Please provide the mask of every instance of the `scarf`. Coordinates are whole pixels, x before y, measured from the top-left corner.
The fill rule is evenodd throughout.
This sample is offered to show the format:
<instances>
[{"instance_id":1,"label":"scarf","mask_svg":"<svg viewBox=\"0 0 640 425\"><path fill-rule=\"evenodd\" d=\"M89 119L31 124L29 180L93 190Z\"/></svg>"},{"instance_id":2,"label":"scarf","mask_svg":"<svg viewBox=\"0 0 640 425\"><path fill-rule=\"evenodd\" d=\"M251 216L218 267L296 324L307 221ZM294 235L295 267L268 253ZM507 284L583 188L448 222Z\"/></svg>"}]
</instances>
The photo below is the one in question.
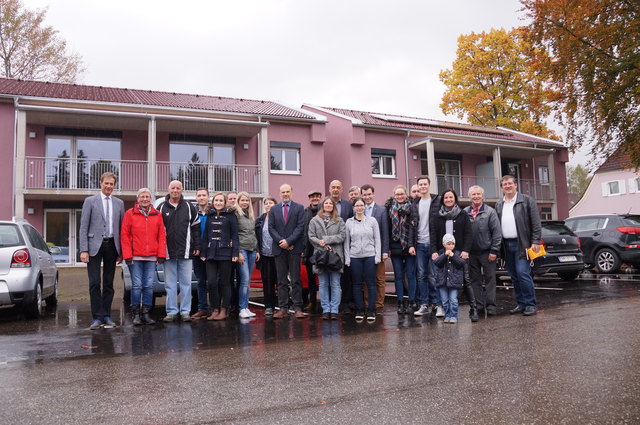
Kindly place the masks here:
<instances>
[{"instance_id":1,"label":"scarf","mask_svg":"<svg viewBox=\"0 0 640 425\"><path fill-rule=\"evenodd\" d=\"M446 206L442 205L439 211L439 216L444 218L448 220L455 220L455 218L459 215L461 211L460 207L456 204L449 210Z\"/></svg>"},{"instance_id":2,"label":"scarf","mask_svg":"<svg viewBox=\"0 0 640 425\"><path fill-rule=\"evenodd\" d=\"M410 213L410 203L405 201L405 202L401 204L394 200L391 202L391 207L389 210L389 214L392 226L392 239L395 241L399 241L403 249L408 247L409 243L408 238L410 223L409 217Z\"/></svg>"},{"instance_id":3,"label":"scarf","mask_svg":"<svg viewBox=\"0 0 640 425\"><path fill-rule=\"evenodd\" d=\"M146 208L143 207L139 204L137 204L138 209L140 213L144 215L146 217L148 217L149 214L151 209L151 206L150 206Z\"/></svg>"},{"instance_id":4,"label":"scarf","mask_svg":"<svg viewBox=\"0 0 640 425\"><path fill-rule=\"evenodd\" d=\"M331 214L323 212L321 215L322 220L323 219L326 228L328 225L331 219Z\"/></svg>"}]
</instances>

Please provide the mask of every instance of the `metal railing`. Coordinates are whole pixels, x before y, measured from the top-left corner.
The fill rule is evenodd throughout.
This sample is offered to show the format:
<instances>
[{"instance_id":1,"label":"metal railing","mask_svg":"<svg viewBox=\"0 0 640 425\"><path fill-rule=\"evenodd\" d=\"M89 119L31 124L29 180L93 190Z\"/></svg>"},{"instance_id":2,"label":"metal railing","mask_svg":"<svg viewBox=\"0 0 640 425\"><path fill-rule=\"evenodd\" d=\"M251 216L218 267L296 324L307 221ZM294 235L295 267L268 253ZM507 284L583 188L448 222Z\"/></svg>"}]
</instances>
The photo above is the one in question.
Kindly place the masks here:
<instances>
[{"instance_id":1,"label":"metal railing","mask_svg":"<svg viewBox=\"0 0 640 425\"><path fill-rule=\"evenodd\" d=\"M147 185L147 163L142 161L107 160L82 158L34 157L25 157L25 189L83 189L94 190L100 188L100 177L105 172L113 172L117 177L115 190L134 191Z\"/></svg>"},{"instance_id":2,"label":"metal railing","mask_svg":"<svg viewBox=\"0 0 640 425\"><path fill-rule=\"evenodd\" d=\"M500 188L500 179L491 177L477 176L467 176L447 175L437 174L438 190L440 193L444 190L449 188L453 189L458 193L459 197L468 198L468 191L471 186L478 185L483 187L485 191L485 198L490 199L495 199L502 196L502 192ZM548 182L542 183L538 181L529 179L518 179L518 191L531 196L538 201L543 201L556 202L555 182Z\"/></svg>"},{"instance_id":3,"label":"metal railing","mask_svg":"<svg viewBox=\"0 0 640 425\"><path fill-rule=\"evenodd\" d=\"M182 181L184 190L193 191L200 187L205 187L211 192L245 191L254 194L262 194L261 175L261 167L257 165L224 164L181 162L160 162L156 163L156 186L160 191L167 187L172 180Z\"/></svg>"}]
</instances>

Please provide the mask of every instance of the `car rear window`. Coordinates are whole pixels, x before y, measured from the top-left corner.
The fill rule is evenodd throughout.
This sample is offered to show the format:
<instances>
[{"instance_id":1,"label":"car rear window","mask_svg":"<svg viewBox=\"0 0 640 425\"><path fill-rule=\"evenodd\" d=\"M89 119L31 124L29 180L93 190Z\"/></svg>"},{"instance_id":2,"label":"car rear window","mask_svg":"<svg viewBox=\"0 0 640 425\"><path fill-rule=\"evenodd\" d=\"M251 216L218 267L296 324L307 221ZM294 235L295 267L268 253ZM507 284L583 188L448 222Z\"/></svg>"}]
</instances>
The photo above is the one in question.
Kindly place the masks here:
<instances>
[{"instance_id":1,"label":"car rear window","mask_svg":"<svg viewBox=\"0 0 640 425\"><path fill-rule=\"evenodd\" d=\"M640 215L629 215L631 216L627 216L623 217L623 222L628 226L640 226Z\"/></svg>"},{"instance_id":2,"label":"car rear window","mask_svg":"<svg viewBox=\"0 0 640 425\"><path fill-rule=\"evenodd\" d=\"M543 238L546 236L563 235L567 235L574 236L574 234L565 224L559 223L542 223L542 231L541 233Z\"/></svg>"},{"instance_id":3,"label":"car rear window","mask_svg":"<svg viewBox=\"0 0 640 425\"><path fill-rule=\"evenodd\" d=\"M0 223L0 247L8 247L19 246L24 245L24 241L19 230L17 225L8 223Z\"/></svg>"}]
</instances>

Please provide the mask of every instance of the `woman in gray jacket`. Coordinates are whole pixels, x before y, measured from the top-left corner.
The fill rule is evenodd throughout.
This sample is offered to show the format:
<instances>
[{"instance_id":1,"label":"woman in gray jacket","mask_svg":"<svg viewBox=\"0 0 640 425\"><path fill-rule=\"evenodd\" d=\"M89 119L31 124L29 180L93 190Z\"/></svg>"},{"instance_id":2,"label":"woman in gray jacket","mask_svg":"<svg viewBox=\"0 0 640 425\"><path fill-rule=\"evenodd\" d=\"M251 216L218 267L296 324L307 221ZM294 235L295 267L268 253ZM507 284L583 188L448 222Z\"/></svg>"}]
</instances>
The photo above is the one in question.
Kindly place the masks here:
<instances>
[{"instance_id":1,"label":"woman in gray jacket","mask_svg":"<svg viewBox=\"0 0 640 425\"><path fill-rule=\"evenodd\" d=\"M375 305L377 293L375 282L376 265L381 262L381 242L379 226L376 219L365 215L365 205L363 199L359 197L353 200L354 216L348 219L346 223L346 236L344 244L345 258L345 265L351 267L351 271L353 286L353 296L357 307L356 320L362 320L364 316L364 305L362 287L363 279L366 284L368 292L368 299L367 320L371 322L375 321L376 309Z\"/></svg>"},{"instance_id":2,"label":"woman in gray jacket","mask_svg":"<svg viewBox=\"0 0 640 425\"><path fill-rule=\"evenodd\" d=\"M257 239L255 233L255 222L252 202L250 196L247 192L241 192L237 194L236 207L236 212L238 224L239 246L238 270L239 284L239 318L249 318L257 316L248 307L250 278L255 262L260 259L257 250Z\"/></svg>"},{"instance_id":3,"label":"woman in gray jacket","mask_svg":"<svg viewBox=\"0 0 640 425\"><path fill-rule=\"evenodd\" d=\"M346 230L344 221L339 217L335 203L329 196L323 200L316 216L311 219L308 232L309 240L314 248L314 252L321 252L326 249L330 249L337 254L344 263L343 243L345 239ZM332 319L335 320L338 316L338 310L341 298L341 290L340 281L343 270L342 268L338 271L332 271L313 265L313 272L318 276L319 284L320 299L323 312L322 316L324 320Z\"/></svg>"}]
</instances>

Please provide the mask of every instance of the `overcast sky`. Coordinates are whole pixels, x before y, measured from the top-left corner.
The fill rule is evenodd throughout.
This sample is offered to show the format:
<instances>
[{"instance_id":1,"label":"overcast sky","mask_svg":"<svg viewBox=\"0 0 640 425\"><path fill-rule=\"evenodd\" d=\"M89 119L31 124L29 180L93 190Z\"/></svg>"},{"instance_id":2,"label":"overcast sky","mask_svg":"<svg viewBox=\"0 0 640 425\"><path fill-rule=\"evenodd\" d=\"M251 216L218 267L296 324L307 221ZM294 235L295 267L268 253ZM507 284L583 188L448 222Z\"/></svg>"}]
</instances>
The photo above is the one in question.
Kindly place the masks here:
<instances>
[{"instance_id":1,"label":"overcast sky","mask_svg":"<svg viewBox=\"0 0 640 425\"><path fill-rule=\"evenodd\" d=\"M28 8L48 8L47 23L57 29L72 51L82 55L87 70L81 82L85 84L278 101L296 107L308 104L455 121L456 117L443 115L439 107L445 88L438 77L440 71L451 66L454 61L458 35L504 27L508 29L523 24L519 0L400 0L390 1L368 0L326 0L320 1L292 0L185 0L179 1L151 0L22 0ZM583 155L574 159L584 163Z\"/></svg>"}]
</instances>

